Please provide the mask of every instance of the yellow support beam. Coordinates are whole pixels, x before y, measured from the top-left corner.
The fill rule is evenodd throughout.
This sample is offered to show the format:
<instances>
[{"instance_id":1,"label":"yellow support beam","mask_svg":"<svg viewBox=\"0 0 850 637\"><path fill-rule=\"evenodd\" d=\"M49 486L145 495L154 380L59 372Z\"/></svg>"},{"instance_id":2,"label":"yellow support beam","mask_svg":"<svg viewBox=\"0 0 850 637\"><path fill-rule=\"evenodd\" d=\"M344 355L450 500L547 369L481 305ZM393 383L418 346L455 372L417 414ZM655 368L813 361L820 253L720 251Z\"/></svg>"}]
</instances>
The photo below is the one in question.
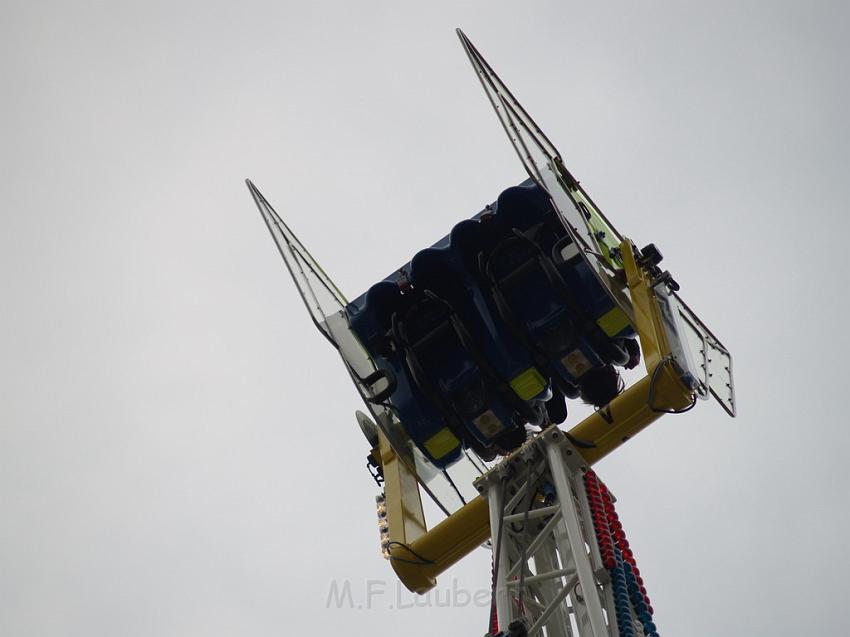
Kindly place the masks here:
<instances>
[{"instance_id":1,"label":"yellow support beam","mask_svg":"<svg viewBox=\"0 0 850 637\"><path fill-rule=\"evenodd\" d=\"M649 275L637 264L632 243L625 238L620 248L623 261L626 280L630 292L635 321L634 327L638 334L643 355L643 362L648 372L652 373L657 364L670 354L671 350L667 337L660 311L651 283Z\"/></svg>"},{"instance_id":2,"label":"yellow support beam","mask_svg":"<svg viewBox=\"0 0 850 637\"><path fill-rule=\"evenodd\" d=\"M487 501L482 496L478 496L411 543L408 548L393 544L391 552L391 562L394 570L401 581L410 591L422 594L436 586L436 577L467 555L490 538L489 513Z\"/></svg>"},{"instance_id":3,"label":"yellow support beam","mask_svg":"<svg viewBox=\"0 0 850 637\"><path fill-rule=\"evenodd\" d=\"M671 365L666 363L670 348L649 275L637 265L632 243L626 238L620 246L628 285L634 309L636 328L640 339L647 375L627 389L610 403L572 428L569 433L575 438L593 446L577 450L591 465L610 453L656 420L668 410L676 410L688 406L693 400L693 393L678 377ZM390 472L384 467L391 549L391 561L396 574L409 590L423 594L436 585L436 577L490 538L488 505L484 497L478 496L430 530L425 530L419 493L410 481L414 477L399 461L386 442L382 440L382 457L394 463Z\"/></svg>"},{"instance_id":4,"label":"yellow support beam","mask_svg":"<svg viewBox=\"0 0 850 637\"><path fill-rule=\"evenodd\" d=\"M379 441L378 450L384 478L384 493L387 510L388 536L392 547L408 545L427 533L427 527L424 515L417 477L398 456L383 433L378 431Z\"/></svg>"}]
</instances>

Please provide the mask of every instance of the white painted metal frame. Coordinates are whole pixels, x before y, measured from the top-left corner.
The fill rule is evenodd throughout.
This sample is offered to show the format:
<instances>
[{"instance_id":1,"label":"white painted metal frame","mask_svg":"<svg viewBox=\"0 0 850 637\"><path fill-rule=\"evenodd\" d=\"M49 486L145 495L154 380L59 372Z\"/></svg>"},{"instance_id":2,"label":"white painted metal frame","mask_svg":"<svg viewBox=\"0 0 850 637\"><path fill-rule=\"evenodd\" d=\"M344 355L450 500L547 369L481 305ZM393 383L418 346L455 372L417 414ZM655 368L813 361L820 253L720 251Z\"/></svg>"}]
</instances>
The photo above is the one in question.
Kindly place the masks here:
<instances>
[{"instance_id":1,"label":"white painted metal frame","mask_svg":"<svg viewBox=\"0 0 850 637\"><path fill-rule=\"evenodd\" d=\"M475 485L488 501L495 563L498 549L495 596L499 627L503 630L515 619L523 616L530 627L529 636L545 635L549 637L619 637L609 572L604 568L597 543L583 481L584 470L590 469L562 431L553 427L533 439L479 479ZM644 635L637 623L635 635Z\"/></svg>"}]
</instances>

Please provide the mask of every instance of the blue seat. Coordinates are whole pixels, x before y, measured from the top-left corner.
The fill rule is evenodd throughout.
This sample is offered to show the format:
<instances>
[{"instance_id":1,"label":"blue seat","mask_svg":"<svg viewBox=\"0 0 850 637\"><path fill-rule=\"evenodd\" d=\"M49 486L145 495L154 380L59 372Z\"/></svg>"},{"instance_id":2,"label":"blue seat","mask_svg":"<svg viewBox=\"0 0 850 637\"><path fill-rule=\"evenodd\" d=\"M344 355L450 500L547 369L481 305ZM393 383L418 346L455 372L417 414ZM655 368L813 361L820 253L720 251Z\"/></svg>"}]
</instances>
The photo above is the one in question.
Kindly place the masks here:
<instances>
[{"instance_id":1,"label":"blue seat","mask_svg":"<svg viewBox=\"0 0 850 637\"><path fill-rule=\"evenodd\" d=\"M372 355L377 367L383 370L389 370L394 379L395 388L386 402L395 413L410 438L432 463L443 469L461 458L463 433L422 390L411 375L404 350L397 347L393 339L393 328L398 322L398 316L406 314L413 304L411 297L403 294L398 282L385 280L372 286L362 298L362 303L358 305L351 304L348 309L353 328Z\"/></svg>"},{"instance_id":2,"label":"blue seat","mask_svg":"<svg viewBox=\"0 0 850 637\"><path fill-rule=\"evenodd\" d=\"M426 296L430 304L443 305L441 335L453 334L455 351L476 371L475 376L460 373L450 374L440 387L465 423L468 433L481 444L501 446L506 433L520 429L524 432L524 422L542 424L545 416L539 405L550 397L548 381L532 364L529 353L490 316L484 296L477 283L463 267L452 242L449 246L422 250L411 260L411 281L413 289ZM441 354L448 358L448 347ZM423 351L428 355L428 348L423 346Z\"/></svg>"},{"instance_id":3,"label":"blue seat","mask_svg":"<svg viewBox=\"0 0 850 637\"><path fill-rule=\"evenodd\" d=\"M472 219L460 222L439 243L416 254L410 262L346 306L352 327L380 369L393 379L392 390L380 400L393 410L414 443L437 467L446 467L461 457L465 446L487 458L514 448L525 440L525 423L562 422L566 417L566 397L576 397L591 373L625 363L636 344L627 342L634 334L573 244L544 191L532 183L506 189L494 205Z\"/></svg>"},{"instance_id":4,"label":"blue seat","mask_svg":"<svg viewBox=\"0 0 850 637\"><path fill-rule=\"evenodd\" d=\"M489 251L479 257L479 267L496 313L519 339L535 354L535 362L551 376L560 390L568 397L576 397L583 375L588 371L612 364L623 365L629 361L629 349L622 341L634 334L629 325L618 325L615 333L607 333L601 325L608 325L606 317L620 312L584 262L553 210L546 194L537 185L512 187L502 193L496 203L491 233L497 237Z\"/></svg>"}]
</instances>

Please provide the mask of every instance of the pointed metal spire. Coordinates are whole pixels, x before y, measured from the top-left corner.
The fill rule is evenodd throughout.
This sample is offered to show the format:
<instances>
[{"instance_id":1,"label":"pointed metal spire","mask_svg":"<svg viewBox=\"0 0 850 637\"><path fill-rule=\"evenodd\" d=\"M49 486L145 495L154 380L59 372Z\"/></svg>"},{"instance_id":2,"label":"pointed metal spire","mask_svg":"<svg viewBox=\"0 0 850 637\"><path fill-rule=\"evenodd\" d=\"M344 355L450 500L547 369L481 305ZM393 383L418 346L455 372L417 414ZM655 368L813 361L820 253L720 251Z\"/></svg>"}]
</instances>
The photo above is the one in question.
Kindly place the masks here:
<instances>
[{"instance_id":1,"label":"pointed metal spire","mask_svg":"<svg viewBox=\"0 0 850 637\"><path fill-rule=\"evenodd\" d=\"M502 102L509 104L515 113L518 120L539 138L542 150L552 157L559 157L559 152L517 100L462 30L458 28L456 32L465 50L494 109L505 127L509 136L511 135L506 122L506 116L499 112Z\"/></svg>"},{"instance_id":2,"label":"pointed metal spire","mask_svg":"<svg viewBox=\"0 0 850 637\"><path fill-rule=\"evenodd\" d=\"M614 270L622 266L615 256L622 240L621 236L565 167L557 149L490 66L465 34L457 28L458 36L494 110L527 172L536 183L547 192L565 227L581 250L584 258L601 283L624 312L631 316L633 312L627 290L612 276Z\"/></svg>"},{"instance_id":3,"label":"pointed metal spire","mask_svg":"<svg viewBox=\"0 0 850 637\"><path fill-rule=\"evenodd\" d=\"M326 318L343 310L347 304L345 297L288 226L281 218L250 179L246 179L246 184L298 290L301 297L315 325L334 346L338 347L337 340L329 328Z\"/></svg>"},{"instance_id":4,"label":"pointed metal spire","mask_svg":"<svg viewBox=\"0 0 850 637\"><path fill-rule=\"evenodd\" d=\"M456 29L458 36L494 110L528 173L537 184L547 192L566 229L580 248L585 261L612 298L626 315L634 319L634 312L628 288L613 276L614 270L623 266L618 255L623 238L566 168L557 149L518 101L461 29ZM692 365L699 384L697 394L703 399L712 394L728 413L734 416L736 411L731 354L675 292L667 293L659 290L663 307L679 335L697 346L694 352L700 366ZM690 354L686 345L678 356L683 363Z\"/></svg>"}]
</instances>

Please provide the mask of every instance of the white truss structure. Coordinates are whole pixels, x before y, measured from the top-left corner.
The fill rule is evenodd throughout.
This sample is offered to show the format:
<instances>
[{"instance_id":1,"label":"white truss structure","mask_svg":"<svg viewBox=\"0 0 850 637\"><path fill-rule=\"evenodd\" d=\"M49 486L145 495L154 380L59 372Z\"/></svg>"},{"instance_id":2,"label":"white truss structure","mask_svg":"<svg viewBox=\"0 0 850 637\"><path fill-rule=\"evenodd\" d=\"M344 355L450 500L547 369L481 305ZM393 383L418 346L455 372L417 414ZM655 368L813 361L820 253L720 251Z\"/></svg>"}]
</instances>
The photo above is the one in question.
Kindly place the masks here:
<instances>
[{"instance_id":1,"label":"white truss structure","mask_svg":"<svg viewBox=\"0 0 850 637\"><path fill-rule=\"evenodd\" d=\"M513 620L523 617L527 623L529 636L566 637L620 637L616 616L613 590L609 573L604 567L597 542L583 479L584 473L589 467L564 433L556 427L552 427L530 441L478 480L475 485L488 501L494 559L495 596L499 628L504 632ZM632 611L633 634L637 637L646 635Z\"/></svg>"}]
</instances>

